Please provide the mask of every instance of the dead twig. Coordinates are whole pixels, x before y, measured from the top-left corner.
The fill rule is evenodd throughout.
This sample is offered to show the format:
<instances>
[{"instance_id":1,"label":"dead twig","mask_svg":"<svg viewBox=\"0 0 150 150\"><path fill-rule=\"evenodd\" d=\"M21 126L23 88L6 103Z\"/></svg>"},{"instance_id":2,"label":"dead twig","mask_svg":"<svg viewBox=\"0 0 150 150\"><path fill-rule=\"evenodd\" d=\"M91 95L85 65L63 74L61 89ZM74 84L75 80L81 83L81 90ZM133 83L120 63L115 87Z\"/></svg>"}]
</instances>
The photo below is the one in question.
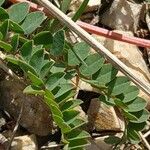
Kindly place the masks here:
<instances>
[{"instance_id":1,"label":"dead twig","mask_svg":"<svg viewBox=\"0 0 150 150\"><path fill-rule=\"evenodd\" d=\"M141 132L139 132L139 134L141 138L143 143L148 150L150 150L150 145L149 144Z\"/></svg>"},{"instance_id":2,"label":"dead twig","mask_svg":"<svg viewBox=\"0 0 150 150\"><path fill-rule=\"evenodd\" d=\"M11 145L13 141L14 138L19 126L22 114L24 105L25 99L24 99L21 105L20 112L16 122L16 124L13 130L12 135L9 142L8 146L7 146L6 150L10 150L11 149Z\"/></svg>"}]
</instances>

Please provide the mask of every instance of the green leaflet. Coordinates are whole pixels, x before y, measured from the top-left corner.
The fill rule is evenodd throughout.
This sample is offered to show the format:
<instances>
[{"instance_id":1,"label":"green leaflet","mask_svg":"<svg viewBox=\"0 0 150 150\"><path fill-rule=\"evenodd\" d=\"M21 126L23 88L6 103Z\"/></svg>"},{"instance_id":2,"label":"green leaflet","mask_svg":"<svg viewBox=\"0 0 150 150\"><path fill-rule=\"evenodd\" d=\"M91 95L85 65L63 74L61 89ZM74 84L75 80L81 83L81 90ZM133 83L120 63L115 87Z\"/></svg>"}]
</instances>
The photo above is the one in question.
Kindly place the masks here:
<instances>
[{"instance_id":1,"label":"green leaflet","mask_svg":"<svg viewBox=\"0 0 150 150\"><path fill-rule=\"evenodd\" d=\"M67 124L71 124L72 122L78 118L79 112L80 111L72 110L67 110L63 112L63 117L64 119Z\"/></svg>"},{"instance_id":2,"label":"green leaflet","mask_svg":"<svg viewBox=\"0 0 150 150\"><path fill-rule=\"evenodd\" d=\"M120 143L121 142L121 138L120 138L116 136L110 136L104 139L104 141L108 144L115 145Z\"/></svg>"},{"instance_id":3,"label":"green leaflet","mask_svg":"<svg viewBox=\"0 0 150 150\"><path fill-rule=\"evenodd\" d=\"M72 99L74 100L70 100L65 103L61 108L62 112L68 110L70 110L79 105L83 103L83 101L76 99Z\"/></svg>"},{"instance_id":4,"label":"green leaflet","mask_svg":"<svg viewBox=\"0 0 150 150\"><path fill-rule=\"evenodd\" d=\"M66 73L60 72L56 73L55 73L49 76L45 84L45 85L47 88L48 89L51 91L52 90L57 86L58 86L61 81L63 78L65 74Z\"/></svg>"},{"instance_id":5,"label":"green leaflet","mask_svg":"<svg viewBox=\"0 0 150 150\"><path fill-rule=\"evenodd\" d=\"M48 31L43 31L35 35L33 39L34 39L34 43L37 45L47 45L52 44L53 40L52 34Z\"/></svg>"},{"instance_id":6,"label":"green leaflet","mask_svg":"<svg viewBox=\"0 0 150 150\"><path fill-rule=\"evenodd\" d=\"M84 62L84 59L88 56L90 49L89 45L84 42L80 42L80 43L75 44L73 48L74 49L69 49L68 52L68 65L73 66L78 65L81 63L79 62Z\"/></svg>"},{"instance_id":7,"label":"green leaflet","mask_svg":"<svg viewBox=\"0 0 150 150\"><path fill-rule=\"evenodd\" d=\"M38 74L39 74L42 68L45 63L44 62L44 49L41 49L37 51L32 55L30 60L29 63L36 71Z\"/></svg>"},{"instance_id":8,"label":"green leaflet","mask_svg":"<svg viewBox=\"0 0 150 150\"><path fill-rule=\"evenodd\" d=\"M82 64L80 68L80 73L85 76L91 76L95 73L102 67L104 62L104 58L103 58L98 54L91 54L93 55L89 55L84 62L86 63L84 64Z\"/></svg>"},{"instance_id":9,"label":"green leaflet","mask_svg":"<svg viewBox=\"0 0 150 150\"><path fill-rule=\"evenodd\" d=\"M139 119L135 120L130 121L134 123L139 123L146 122L146 119L147 121L150 116L150 113L145 109L137 112L133 112L132 115L133 115L137 118Z\"/></svg>"},{"instance_id":10,"label":"green leaflet","mask_svg":"<svg viewBox=\"0 0 150 150\"><path fill-rule=\"evenodd\" d=\"M128 139L132 142L131 143L135 144L139 143L140 139L138 132L132 129L129 129L129 127L127 131L127 135Z\"/></svg>"},{"instance_id":11,"label":"green leaflet","mask_svg":"<svg viewBox=\"0 0 150 150\"><path fill-rule=\"evenodd\" d=\"M24 32L24 31L20 25L10 20L10 23L9 28L16 33L18 33L23 34Z\"/></svg>"},{"instance_id":12,"label":"green leaflet","mask_svg":"<svg viewBox=\"0 0 150 150\"><path fill-rule=\"evenodd\" d=\"M118 77L111 81L108 85L108 93L111 95L115 95L113 96L118 95L124 92L124 90L125 92L128 87L129 87L130 83L130 82L127 77L121 76L119 77Z\"/></svg>"},{"instance_id":13,"label":"green leaflet","mask_svg":"<svg viewBox=\"0 0 150 150\"><path fill-rule=\"evenodd\" d=\"M21 2L23 3L18 3L13 5L8 9L8 13L11 20L17 23L19 23L23 21L27 15L29 11L29 4L25 2Z\"/></svg>"},{"instance_id":14,"label":"green leaflet","mask_svg":"<svg viewBox=\"0 0 150 150\"><path fill-rule=\"evenodd\" d=\"M5 42L1 41L0 42L0 48L4 49L5 51L10 52L12 50L12 46L9 44Z\"/></svg>"},{"instance_id":15,"label":"green leaflet","mask_svg":"<svg viewBox=\"0 0 150 150\"><path fill-rule=\"evenodd\" d=\"M20 52L23 59L27 62L29 62L31 58L32 51L33 47L33 41L29 41L25 43L23 43L25 44L21 47Z\"/></svg>"},{"instance_id":16,"label":"green leaflet","mask_svg":"<svg viewBox=\"0 0 150 150\"><path fill-rule=\"evenodd\" d=\"M76 140L71 140L71 142L69 144L70 149L77 148L85 147L85 146L89 145L89 141L88 143L87 139L81 139L83 140L79 139L74 139Z\"/></svg>"},{"instance_id":17,"label":"green leaflet","mask_svg":"<svg viewBox=\"0 0 150 150\"><path fill-rule=\"evenodd\" d=\"M67 134L67 138L70 142L70 140L75 140L80 139L81 140L85 138L89 138L90 137L89 133L85 132L87 131L76 129L78 130L73 130Z\"/></svg>"},{"instance_id":18,"label":"green leaflet","mask_svg":"<svg viewBox=\"0 0 150 150\"><path fill-rule=\"evenodd\" d=\"M54 63L53 61L47 61L49 60L45 61L45 64L43 63L44 64L41 69L40 71L40 75L39 75L41 79L45 80L45 77L50 73L50 69L51 69Z\"/></svg>"},{"instance_id":19,"label":"green leaflet","mask_svg":"<svg viewBox=\"0 0 150 150\"><path fill-rule=\"evenodd\" d=\"M0 7L0 20L2 21L6 19L9 19L9 16L7 12L4 8ZM2 1L3 0L1 0L1 1Z\"/></svg>"},{"instance_id":20,"label":"green leaflet","mask_svg":"<svg viewBox=\"0 0 150 150\"><path fill-rule=\"evenodd\" d=\"M140 111L146 107L146 101L143 99L139 97L138 97L132 101L128 103L126 103L128 106L129 107L125 109L126 111L131 112L136 112Z\"/></svg>"},{"instance_id":21,"label":"green leaflet","mask_svg":"<svg viewBox=\"0 0 150 150\"><path fill-rule=\"evenodd\" d=\"M118 70L114 68L111 64L104 64L100 70L95 74L94 74L92 78L100 83L98 84L100 85L105 85L111 81L115 78L118 72Z\"/></svg>"},{"instance_id":22,"label":"green leaflet","mask_svg":"<svg viewBox=\"0 0 150 150\"><path fill-rule=\"evenodd\" d=\"M138 123L129 122L128 125L129 130L130 128L136 131L142 131L144 128L146 124L146 122Z\"/></svg>"},{"instance_id":23,"label":"green leaflet","mask_svg":"<svg viewBox=\"0 0 150 150\"><path fill-rule=\"evenodd\" d=\"M63 119L60 118L60 117L53 115L53 117L54 121L55 121L62 131L63 133L67 133L71 131L71 127L64 122Z\"/></svg>"},{"instance_id":24,"label":"green leaflet","mask_svg":"<svg viewBox=\"0 0 150 150\"><path fill-rule=\"evenodd\" d=\"M135 86L130 86L124 91L123 95L124 93L124 97L123 102L126 103L131 101L137 97L139 92L139 89Z\"/></svg>"},{"instance_id":25,"label":"green leaflet","mask_svg":"<svg viewBox=\"0 0 150 150\"><path fill-rule=\"evenodd\" d=\"M40 95L44 95L45 93L45 91L33 86L30 85L28 86L24 89L23 93L29 94Z\"/></svg>"},{"instance_id":26,"label":"green leaflet","mask_svg":"<svg viewBox=\"0 0 150 150\"><path fill-rule=\"evenodd\" d=\"M31 72L29 70L27 73L29 78L31 81L33 85L38 86L43 86L44 84L42 80Z\"/></svg>"},{"instance_id":27,"label":"green leaflet","mask_svg":"<svg viewBox=\"0 0 150 150\"><path fill-rule=\"evenodd\" d=\"M16 51L18 47L19 43L19 36L20 35L16 34L12 37L11 43L13 52L14 51Z\"/></svg>"},{"instance_id":28,"label":"green leaflet","mask_svg":"<svg viewBox=\"0 0 150 150\"><path fill-rule=\"evenodd\" d=\"M65 42L64 31L62 30L60 30L54 34L53 38L53 42L52 47L50 51L51 54L55 56L59 56L63 54L64 46Z\"/></svg>"},{"instance_id":29,"label":"green leaflet","mask_svg":"<svg viewBox=\"0 0 150 150\"><path fill-rule=\"evenodd\" d=\"M57 93L55 94L55 98L57 98L63 95L69 91L70 91L75 87L71 84L61 84L60 86L59 84L59 89Z\"/></svg>"},{"instance_id":30,"label":"green leaflet","mask_svg":"<svg viewBox=\"0 0 150 150\"><path fill-rule=\"evenodd\" d=\"M39 27L40 27L41 24L46 18L44 14L45 13L43 13L39 11L35 12L32 12L27 15L24 21L21 26L23 29L25 33L25 34L29 34L33 32L33 31Z\"/></svg>"},{"instance_id":31,"label":"green leaflet","mask_svg":"<svg viewBox=\"0 0 150 150\"><path fill-rule=\"evenodd\" d=\"M9 29L9 20L5 20L1 25L0 28L0 32L1 32L3 36L3 41L6 37Z\"/></svg>"}]
</instances>

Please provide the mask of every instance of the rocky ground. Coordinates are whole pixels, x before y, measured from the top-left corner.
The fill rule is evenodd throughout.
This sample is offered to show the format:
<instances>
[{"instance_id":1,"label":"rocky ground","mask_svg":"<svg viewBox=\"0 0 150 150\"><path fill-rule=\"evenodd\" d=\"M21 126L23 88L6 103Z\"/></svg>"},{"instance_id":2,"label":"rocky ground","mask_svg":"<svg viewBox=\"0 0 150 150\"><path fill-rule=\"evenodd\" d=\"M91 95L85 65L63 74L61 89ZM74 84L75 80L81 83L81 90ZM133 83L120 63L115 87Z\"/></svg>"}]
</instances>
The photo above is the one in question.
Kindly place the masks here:
<instances>
[{"instance_id":1,"label":"rocky ground","mask_svg":"<svg viewBox=\"0 0 150 150\"><path fill-rule=\"evenodd\" d=\"M10 142L8 139L14 134L14 127L16 126L16 122L21 111L21 119L11 147L12 150L34 150L51 148L53 150L61 149L59 145L55 144L59 141L60 134L59 131L54 134L49 133L53 133L52 128L52 122L49 110L45 104L40 99L40 97L29 96L22 94L22 89L24 89L25 85L23 81L17 82L14 80L8 80L9 76L5 80L1 77L7 76L1 69L0 74L0 91L2 91L0 97L0 150L5 150L5 146L8 146ZM98 0L90 0L88 7L81 17L81 20L90 24L108 29L117 33L129 36L133 36L150 39L150 17L148 12L149 4L136 0ZM125 127L123 119L116 108L108 107L96 100L99 96L96 90L83 82L80 82L78 92L76 97L82 99L84 103L79 109L81 112L81 117L88 120L88 123L86 127L91 133L93 138L89 140L92 144L87 147L87 150L109 150L113 149L112 145L104 143L104 139L110 135L116 135L120 138ZM150 84L150 48L143 48L130 44L117 41L93 34L94 37L129 67L132 72ZM150 122L148 121L144 130L142 131L141 136L143 140L139 145L132 145L128 143L124 144L119 148L122 150L137 150L150 149ZM68 16L72 16L80 5L83 0L73 0L69 12ZM146 99L148 103L147 107L150 111L150 97L141 91L140 92L140 96ZM120 71L117 75L121 75Z\"/></svg>"}]
</instances>

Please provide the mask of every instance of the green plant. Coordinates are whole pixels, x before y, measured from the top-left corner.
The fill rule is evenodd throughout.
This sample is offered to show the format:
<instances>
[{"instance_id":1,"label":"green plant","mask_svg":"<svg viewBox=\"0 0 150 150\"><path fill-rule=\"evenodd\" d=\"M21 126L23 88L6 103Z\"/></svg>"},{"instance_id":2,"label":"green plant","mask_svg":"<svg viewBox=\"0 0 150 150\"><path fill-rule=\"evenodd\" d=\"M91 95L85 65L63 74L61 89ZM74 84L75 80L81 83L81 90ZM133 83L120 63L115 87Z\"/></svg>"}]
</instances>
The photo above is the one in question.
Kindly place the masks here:
<instances>
[{"instance_id":1,"label":"green plant","mask_svg":"<svg viewBox=\"0 0 150 150\"><path fill-rule=\"evenodd\" d=\"M40 95L51 110L54 121L60 129L62 136L61 141L65 144L64 149L83 149L88 143L89 134L80 127L87 122L79 117L79 112L74 108L80 105L83 101L72 99L76 93L76 86L72 83L72 79L76 76L99 90L100 94L99 100L109 105L118 107L121 113L124 117L126 121L126 128L123 139L120 139L119 143L127 139L134 143L141 141L138 134L138 131L142 130L145 125L149 115L148 111L145 109L146 103L142 98L138 97L139 90L136 86L130 85L130 82L127 77L116 77L118 71L110 64L105 62L105 58L103 58L97 54L90 54L90 47L84 42L76 43L75 45L71 45L68 41L65 40L65 31L61 29L53 34L48 30L43 30L42 23L46 18L43 12L35 12L29 13L29 7L27 3L20 3L12 6L7 11L0 6L0 47L5 54L6 52L6 61L18 65L24 72L24 78L29 79L28 85L23 92L29 94Z\"/></svg>"}]
</instances>

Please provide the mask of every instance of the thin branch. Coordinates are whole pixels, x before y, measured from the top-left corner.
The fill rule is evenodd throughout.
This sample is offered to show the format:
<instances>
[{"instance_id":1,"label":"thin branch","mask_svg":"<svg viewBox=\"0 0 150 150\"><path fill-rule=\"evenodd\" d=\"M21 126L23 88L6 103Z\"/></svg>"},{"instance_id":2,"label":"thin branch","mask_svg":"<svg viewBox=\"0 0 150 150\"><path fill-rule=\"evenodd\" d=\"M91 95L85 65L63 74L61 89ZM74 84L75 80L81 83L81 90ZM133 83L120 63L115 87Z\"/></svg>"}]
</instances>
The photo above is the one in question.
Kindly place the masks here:
<instances>
[{"instance_id":1,"label":"thin branch","mask_svg":"<svg viewBox=\"0 0 150 150\"><path fill-rule=\"evenodd\" d=\"M139 134L142 140L144 145L146 146L148 150L150 150L150 146L146 139L144 137L142 133L140 131Z\"/></svg>"},{"instance_id":2,"label":"thin branch","mask_svg":"<svg viewBox=\"0 0 150 150\"><path fill-rule=\"evenodd\" d=\"M12 135L9 142L8 147L7 146L6 150L10 150L11 149L11 145L15 136L16 133L18 129L20 123L23 110L25 99L24 99L21 105L21 106L18 118L17 119L16 124L13 130Z\"/></svg>"}]
</instances>

